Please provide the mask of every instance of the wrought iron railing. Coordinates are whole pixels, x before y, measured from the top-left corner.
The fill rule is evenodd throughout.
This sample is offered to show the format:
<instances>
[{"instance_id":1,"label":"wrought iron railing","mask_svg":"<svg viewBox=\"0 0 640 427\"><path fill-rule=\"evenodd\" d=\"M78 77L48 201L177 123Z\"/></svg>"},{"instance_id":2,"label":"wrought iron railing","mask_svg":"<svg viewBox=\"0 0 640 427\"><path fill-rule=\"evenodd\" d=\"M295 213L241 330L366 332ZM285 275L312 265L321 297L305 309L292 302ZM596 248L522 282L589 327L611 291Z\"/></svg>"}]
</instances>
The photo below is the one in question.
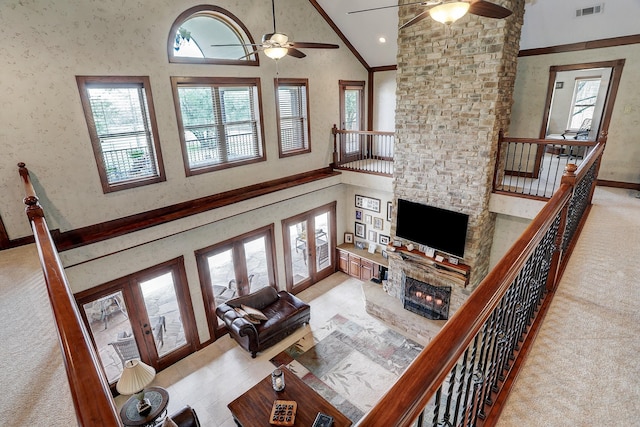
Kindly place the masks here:
<instances>
[{"instance_id":1,"label":"wrought iron railing","mask_svg":"<svg viewBox=\"0 0 640 427\"><path fill-rule=\"evenodd\" d=\"M596 141L583 141L571 139L566 140L550 139L516 138L506 137L500 131L499 138L498 154L494 178L493 192L543 200L549 200L558 188L566 166L570 164L580 165L596 144ZM602 135L599 141L603 142L606 138Z\"/></svg>"},{"instance_id":2,"label":"wrought iron railing","mask_svg":"<svg viewBox=\"0 0 640 427\"><path fill-rule=\"evenodd\" d=\"M503 400L523 358L531 344L567 259L590 204L604 145L600 143L592 148L579 167L569 165L557 191L503 258L479 285L466 302L453 316L372 410L361 419L357 426L461 426L494 425L502 405L495 403ZM32 225L58 330L79 425L89 427L122 425L96 355L70 290L54 244L24 164L19 165L26 192L27 215Z\"/></svg>"},{"instance_id":3,"label":"wrought iron railing","mask_svg":"<svg viewBox=\"0 0 640 427\"><path fill-rule=\"evenodd\" d=\"M366 131L356 131L340 130L334 125L332 129L332 133L334 140L334 156L333 160L335 168L388 176L393 176L394 132Z\"/></svg>"},{"instance_id":4,"label":"wrought iron railing","mask_svg":"<svg viewBox=\"0 0 640 427\"><path fill-rule=\"evenodd\" d=\"M579 166L569 165L556 192L512 247L478 286L462 307L453 316L372 410L359 421L358 427L383 426L486 426L496 424L502 405L495 402L503 402L538 329L577 236L591 200L604 144L598 143Z\"/></svg>"}]
</instances>

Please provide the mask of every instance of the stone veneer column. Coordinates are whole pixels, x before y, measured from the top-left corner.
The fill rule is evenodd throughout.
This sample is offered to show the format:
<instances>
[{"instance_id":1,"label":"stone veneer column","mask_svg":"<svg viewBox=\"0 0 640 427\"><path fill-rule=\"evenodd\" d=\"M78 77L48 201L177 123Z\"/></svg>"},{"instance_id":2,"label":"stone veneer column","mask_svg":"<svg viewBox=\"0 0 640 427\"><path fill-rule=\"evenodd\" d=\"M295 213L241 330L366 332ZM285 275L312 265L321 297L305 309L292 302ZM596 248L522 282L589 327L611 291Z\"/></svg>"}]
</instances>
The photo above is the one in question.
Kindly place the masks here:
<instances>
[{"instance_id":1,"label":"stone veneer column","mask_svg":"<svg viewBox=\"0 0 640 427\"><path fill-rule=\"evenodd\" d=\"M524 0L490 0L515 12L509 18L497 20L468 14L449 27L427 18L399 32L398 45L396 127L396 141L394 157L394 197L445 208L470 215L464 262L471 266L471 280L466 289L454 291L452 298L452 311L456 309L488 272L495 219L488 209L499 129L508 129L524 8ZM398 297L402 271L416 271L416 262L404 262L398 255L390 258L390 292ZM423 10L422 6L399 7L400 25ZM441 227L437 224L418 224L423 227ZM401 5L412 0L400 0ZM395 221L391 231L395 235Z\"/></svg>"}]
</instances>

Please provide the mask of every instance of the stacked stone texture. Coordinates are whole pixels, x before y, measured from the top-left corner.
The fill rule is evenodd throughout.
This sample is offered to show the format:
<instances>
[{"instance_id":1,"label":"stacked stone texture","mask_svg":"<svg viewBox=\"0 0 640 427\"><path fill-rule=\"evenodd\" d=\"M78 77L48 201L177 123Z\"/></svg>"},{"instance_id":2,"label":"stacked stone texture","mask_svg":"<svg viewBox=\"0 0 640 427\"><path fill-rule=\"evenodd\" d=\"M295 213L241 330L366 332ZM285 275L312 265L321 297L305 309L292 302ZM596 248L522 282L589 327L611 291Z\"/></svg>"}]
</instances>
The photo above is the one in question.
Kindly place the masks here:
<instances>
[{"instance_id":1,"label":"stacked stone texture","mask_svg":"<svg viewBox=\"0 0 640 427\"><path fill-rule=\"evenodd\" d=\"M488 208L491 191L499 130L508 128L524 7L524 0L499 0L494 2L515 11L508 19L493 19L467 15L452 25L445 26L428 18L399 32L398 51L396 125L396 143L394 157L394 193L396 197L469 214L469 226L463 262L471 266L470 284L466 289L454 292L452 306L458 307L488 272L490 250L494 231L495 217ZM390 261L390 286L392 294L399 295L401 272L419 274L411 263L395 258ZM399 7L400 24L424 10L424 6ZM439 224L423 223L415 226L440 228ZM395 235L395 221L391 233Z\"/></svg>"}]
</instances>

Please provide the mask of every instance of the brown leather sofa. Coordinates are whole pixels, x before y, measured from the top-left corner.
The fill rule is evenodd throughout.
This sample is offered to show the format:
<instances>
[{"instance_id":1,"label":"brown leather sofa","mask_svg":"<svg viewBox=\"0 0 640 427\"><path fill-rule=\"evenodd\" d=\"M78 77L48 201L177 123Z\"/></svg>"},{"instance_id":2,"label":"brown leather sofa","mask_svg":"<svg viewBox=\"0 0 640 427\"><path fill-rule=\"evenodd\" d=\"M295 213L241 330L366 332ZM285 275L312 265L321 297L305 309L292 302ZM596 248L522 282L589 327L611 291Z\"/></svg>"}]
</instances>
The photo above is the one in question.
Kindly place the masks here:
<instances>
[{"instance_id":1,"label":"brown leather sofa","mask_svg":"<svg viewBox=\"0 0 640 427\"><path fill-rule=\"evenodd\" d=\"M265 287L253 293L231 299L215 308L217 316L224 321L230 335L255 358L257 353L277 343L300 327L309 322L310 316L310 306L295 296L285 291L278 292L272 287ZM267 320L263 320L258 324L254 324L237 312L234 308L242 308L242 305L258 309L266 316Z\"/></svg>"}]
</instances>

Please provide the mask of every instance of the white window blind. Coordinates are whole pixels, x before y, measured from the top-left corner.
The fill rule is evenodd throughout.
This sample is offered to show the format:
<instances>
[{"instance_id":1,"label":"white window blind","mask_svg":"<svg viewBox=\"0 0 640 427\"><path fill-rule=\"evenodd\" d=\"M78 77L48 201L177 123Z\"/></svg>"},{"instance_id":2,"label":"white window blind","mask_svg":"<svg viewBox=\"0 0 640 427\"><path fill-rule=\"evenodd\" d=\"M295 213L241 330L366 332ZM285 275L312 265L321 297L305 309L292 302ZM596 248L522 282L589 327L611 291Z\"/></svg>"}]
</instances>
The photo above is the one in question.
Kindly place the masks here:
<instances>
[{"instance_id":1,"label":"white window blind","mask_svg":"<svg viewBox=\"0 0 640 427\"><path fill-rule=\"evenodd\" d=\"M253 159L259 159L263 157L258 109L257 85L253 84L248 85L190 84L178 83L177 90L179 100L185 149L190 170Z\"/></svg>"},{"instance_id":2,"label":"white window blind","mask_svg":"<svg viewBox=\"0 0 640 427\"><path fill-rule=\"evenodd\" d=\"M159 148L148 77L110 77L78 76L77 80L102 183L104 191L109 192L165 180Z\"/></svg>"},{"instance_id":3,"label":"white window blind","mask_svg":"<svg viewBox=\"0 0 640 427\"><path fill-rule=\"evenodd\" d=\"M278 84L278 109L279 131L280 146L281 154L288 154L302 151L306 153L309 149L307 90L306 83L294 83L282 82Z\"/></svg>"}]
</instances>

